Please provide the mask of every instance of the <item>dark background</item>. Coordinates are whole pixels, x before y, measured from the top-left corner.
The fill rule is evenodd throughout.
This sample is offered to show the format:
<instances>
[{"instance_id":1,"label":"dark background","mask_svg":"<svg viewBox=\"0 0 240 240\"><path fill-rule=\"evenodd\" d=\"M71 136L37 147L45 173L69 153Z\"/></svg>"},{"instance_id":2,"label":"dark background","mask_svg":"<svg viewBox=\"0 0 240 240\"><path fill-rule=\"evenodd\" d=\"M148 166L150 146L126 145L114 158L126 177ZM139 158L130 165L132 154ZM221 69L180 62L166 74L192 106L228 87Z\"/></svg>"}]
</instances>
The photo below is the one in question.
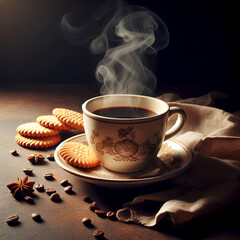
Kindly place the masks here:
<instances>
[{"instance_id":1,"label":"dark background","mask_svg":"<svg viewBox=\"0 0 240 240\"><path fill-rule=\"evenodd\" d=\"M21 0L0 0L0 84L51 84L58 83L65 84L72 83L76 84L81 83L91 84L100 87L95 78L95 68L102 56L91 55L88 50L88 46L73 46L64 38L60 28L60 23L64 14L74 12L79 15L81 20L86 21L90 15L104 1L96 0ZM170 33L170 42L167 48L159 52L155 63L156 75L158 79L158 89L162 86L173 86L180 87L184 86L203 87L207 90L217 90L236 91L239 87L238 58L238 41L237 37L239 29L237 13L237 1L232 1L168 0L163 1L145 0L130 0L130 4L143 5L158 14L165 21Z\"/></svg>"}]
</instances>

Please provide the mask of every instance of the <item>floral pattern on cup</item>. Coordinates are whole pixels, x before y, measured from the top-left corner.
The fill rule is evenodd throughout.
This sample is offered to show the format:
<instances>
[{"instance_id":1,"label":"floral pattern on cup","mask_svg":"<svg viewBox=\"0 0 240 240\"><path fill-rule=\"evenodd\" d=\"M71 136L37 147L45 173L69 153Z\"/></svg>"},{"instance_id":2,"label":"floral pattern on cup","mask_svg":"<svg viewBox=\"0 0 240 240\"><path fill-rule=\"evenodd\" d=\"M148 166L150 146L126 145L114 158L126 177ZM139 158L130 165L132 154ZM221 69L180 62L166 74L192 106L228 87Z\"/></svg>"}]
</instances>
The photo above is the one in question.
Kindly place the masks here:
<instances>
[{"instance_id":1,"label":"floral pattern on cup","mask_svg":"<svg viewBox=\"0 0 240 240\"><path fill-rule=\"evenodd\" d=\"M159 130L154 133L154 137L155 141L151 142L148 138L145 142L139 144L135 140L135 131L133 125L131 128L130 126L126 128L121 128L117 130L118 139L114 139L110 136L106 136L103 140L99 141L98 140L101 136L94 129L91 134L91 144L95 145L95 149L102 155L107 154L112 155L114 160L119 161L137 161L140 156L151 155L158 147L161 141L160 130Z\"/></svg>"}]
</instances>

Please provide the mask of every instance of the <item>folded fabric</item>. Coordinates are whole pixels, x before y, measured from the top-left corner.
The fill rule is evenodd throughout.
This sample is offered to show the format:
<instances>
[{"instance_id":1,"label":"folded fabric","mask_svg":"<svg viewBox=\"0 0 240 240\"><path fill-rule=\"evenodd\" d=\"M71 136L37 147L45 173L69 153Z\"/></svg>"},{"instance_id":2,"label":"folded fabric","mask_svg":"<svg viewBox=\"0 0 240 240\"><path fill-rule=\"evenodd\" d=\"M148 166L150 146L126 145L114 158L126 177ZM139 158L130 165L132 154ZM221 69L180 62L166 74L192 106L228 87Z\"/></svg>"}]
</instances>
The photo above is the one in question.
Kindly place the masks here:
<instances>
[{"instance_id":1,"label":"folded fabric","mask_svg":"<svg viewBox=\"0 0 240 240\"><path fill-rule=\"evenodd\" d=\"M176 225L181 224L195 218L205 215L222 208L240 199L240 118L236 116L219 109L211 107L216 101L227 96L216 92L212 92L199 98L194 98L182 100L176 94L165 94L159 98L168 102L170 106L177 106L185 110L187 117L186 126L173 138L185 145L189 150L193 152L193 163L191 168L184 173L172 179L175 187L169 190L141 196L135 198L132 202L124 204L124 208L119 210L117 214L118 219L124 221L132 221L150 227L156 225L161 219L165 218L170 220Z\"/></svg>"}]
</instances>

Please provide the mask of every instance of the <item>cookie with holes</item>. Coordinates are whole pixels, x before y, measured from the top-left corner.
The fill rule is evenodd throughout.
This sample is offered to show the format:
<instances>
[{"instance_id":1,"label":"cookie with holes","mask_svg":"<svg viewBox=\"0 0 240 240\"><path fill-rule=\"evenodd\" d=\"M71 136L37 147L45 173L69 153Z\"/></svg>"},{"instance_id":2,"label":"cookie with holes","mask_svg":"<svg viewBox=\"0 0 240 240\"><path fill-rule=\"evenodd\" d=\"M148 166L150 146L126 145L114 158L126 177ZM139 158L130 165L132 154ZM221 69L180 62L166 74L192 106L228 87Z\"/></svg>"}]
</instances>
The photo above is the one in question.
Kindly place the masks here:
<instances>
[{"instance_id":1,"label":"cookie with holes","mask_svg":"<svg viewBox=\"0 0 240 240\"><path fill-rule=\"evenodd\" d=\"M45 116L41 116L37 117L36 121L42 126L45 127L57 130L73 130L71 129L73 128L69 127L58 120L57 117L56 117L52 115L43 115Z\"/></svg>"},{"instance_id":2,"label":"cookie with holes","mask_svg":"<svg viewBox=\"0 0 240 240\"><path fill-rule=\"evenodd\" d=\"M74 129L78 129L83 131L84 130L83 119L83 114L69 109L61 108L55 108L52 113L53 113L54 116L57 117L58 120L67 126L72 128Z\"/></svg>"},{"instance_id":3,"label":"cookie with holes","mask_svg":"<svg viewBox=\"0 0 240 240\"><path fill-rule=\"evenodd\" d=\"M74 142L67 142L60 147L59 152L60 156L71 165L76 166L80 168L92 168L97 166L101 163L100 162L89 146L82 143Z\"/></svg>"}]
</instances>

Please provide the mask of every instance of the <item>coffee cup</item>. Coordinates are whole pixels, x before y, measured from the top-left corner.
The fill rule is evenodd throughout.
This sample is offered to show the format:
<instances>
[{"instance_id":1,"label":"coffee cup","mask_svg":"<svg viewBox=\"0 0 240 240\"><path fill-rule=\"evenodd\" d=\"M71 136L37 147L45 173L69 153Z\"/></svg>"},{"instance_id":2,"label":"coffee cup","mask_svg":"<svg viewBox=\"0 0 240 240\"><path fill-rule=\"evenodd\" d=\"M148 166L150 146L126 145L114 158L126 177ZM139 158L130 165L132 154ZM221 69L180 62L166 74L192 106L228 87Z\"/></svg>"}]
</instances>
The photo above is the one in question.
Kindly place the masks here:
<instances>
[{"instance_id":1,"label":"coffee cup","mask_svg":"<svg viewBox=\"0 0 240 240\"><path fill-rule=\"evenodd\" d=\"M165 102L159 99L147 96L126 94L114 94L95 97L88 100L82 105L85 132L87 141L93 151L104 167L112 171L123 173L130 173L139 171L149 166L156 157L161 147L163 141L169 139L181 130L186 120L186 114L180 107L171 107ZM175 114L177 115L177 119L174 125L167 131L168 119Z\"/></svg>"}]
</instances>

